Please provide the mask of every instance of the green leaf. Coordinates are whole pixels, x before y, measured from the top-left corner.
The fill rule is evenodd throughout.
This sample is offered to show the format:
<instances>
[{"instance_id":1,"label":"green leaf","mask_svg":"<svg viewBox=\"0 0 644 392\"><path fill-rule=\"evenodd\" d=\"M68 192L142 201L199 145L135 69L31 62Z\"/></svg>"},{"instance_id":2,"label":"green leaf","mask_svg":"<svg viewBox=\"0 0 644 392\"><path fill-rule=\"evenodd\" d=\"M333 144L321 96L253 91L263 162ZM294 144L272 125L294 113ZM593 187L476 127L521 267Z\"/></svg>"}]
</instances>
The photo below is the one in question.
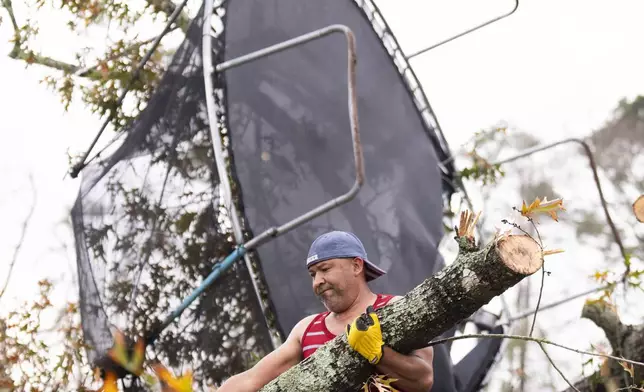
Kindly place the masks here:
<instances>
[{"instance_id":1,"label":"green leaf","mask_svg":"<svg viewBox=\"0 0 644 392\"><path fill-rule=\"evenodd\" d=\"M175 222L175 226L179 234L183 234L184 233L189 229L190 225L196 216L197 214L193 212L187 212L189 213L185 213Z\"/></svg>"},{"instance_id":2,"label":"green leaf","mask_svg":"<svg viewBox=\"0 0 644 392\"><path fill-rule=\"evenodd\" d=\"M626 267L626 268L630 268L631 264L631 260L632 254L630 253L626 253L625 256L624 263Z\"/></svg>"}]
</instances>

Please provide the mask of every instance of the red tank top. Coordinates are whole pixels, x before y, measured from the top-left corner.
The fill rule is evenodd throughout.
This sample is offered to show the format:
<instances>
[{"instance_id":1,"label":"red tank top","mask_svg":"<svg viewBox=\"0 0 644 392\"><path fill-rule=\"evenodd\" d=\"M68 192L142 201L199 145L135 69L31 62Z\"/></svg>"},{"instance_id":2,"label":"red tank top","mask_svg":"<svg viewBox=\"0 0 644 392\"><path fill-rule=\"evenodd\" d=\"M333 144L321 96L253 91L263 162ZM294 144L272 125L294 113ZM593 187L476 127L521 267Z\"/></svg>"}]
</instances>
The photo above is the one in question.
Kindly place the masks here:
<instances>
[{"instance_id":1,"label":"red tank top","mask_svg":"<svg viewBox=\"0 0 644 392\"><path fill-rule=\"evenodd\" d=\"M305 359L312 355L318 348L335 338L336 336L327 329L325 321L330 312L325 312L317 315L310 323L307 327L302 337L301 342L303 359ZM387 304L393 297L393 295L388 295L378 294L373 306L377 309Z\"/></svg>"}]
</instances>

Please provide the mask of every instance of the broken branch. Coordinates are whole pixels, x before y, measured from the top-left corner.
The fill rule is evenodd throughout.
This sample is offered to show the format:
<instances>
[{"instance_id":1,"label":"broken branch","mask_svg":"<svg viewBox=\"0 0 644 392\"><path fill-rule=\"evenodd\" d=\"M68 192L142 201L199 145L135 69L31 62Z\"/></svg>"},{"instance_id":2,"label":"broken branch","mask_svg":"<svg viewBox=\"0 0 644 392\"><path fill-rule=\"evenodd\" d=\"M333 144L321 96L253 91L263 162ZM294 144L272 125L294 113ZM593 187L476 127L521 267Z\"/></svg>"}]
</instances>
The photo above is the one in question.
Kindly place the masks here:
<instances>
[{"instance_id":1,"label":"broken branch","mask_svg":"<svg viewBox=\"0 0 644 392\"><path fill-rule=\"evenodd\" d=\"M427 346L430 341L473 313L491 300L541 268L543 260L540 245L528 235L500 235L480 249L466 237L456 237L459 247L459 254L454 262L409 292L401 299L376 311L380 319L385 343L398 352L407 353ZM288 370L263 388L262 392L293 391L303 391L307 392L357 390L369 377L374 367L348 346L344 333L318 349L315 354ZM475 220L466 216L465 223Z\"/></svg>"}]
</instances>

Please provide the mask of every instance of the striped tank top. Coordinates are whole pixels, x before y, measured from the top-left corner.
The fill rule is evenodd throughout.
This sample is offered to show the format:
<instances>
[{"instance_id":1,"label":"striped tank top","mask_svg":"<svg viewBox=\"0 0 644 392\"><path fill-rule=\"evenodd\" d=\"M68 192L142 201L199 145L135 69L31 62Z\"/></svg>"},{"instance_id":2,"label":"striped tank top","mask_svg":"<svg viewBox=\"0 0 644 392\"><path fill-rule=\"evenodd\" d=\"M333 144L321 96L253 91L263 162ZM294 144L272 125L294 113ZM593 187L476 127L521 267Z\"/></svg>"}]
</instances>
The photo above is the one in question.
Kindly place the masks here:
<instances>
[{"instance_id":1,"label":"striped tank top","mask_svg":"<svg viewBox=\"0 0 644 392\"><path fill-rule=\"evenodd\" d=\"M325 312L317 315L308 325L302 337L301 343L303 359L305 359L312 355L318 348L335 338L336 336L327 329L325 321L330 312ZM373 306L377 309L387 304L393 297L393 295L388 295L378 294Z\"/></svg>"}]
</instances>

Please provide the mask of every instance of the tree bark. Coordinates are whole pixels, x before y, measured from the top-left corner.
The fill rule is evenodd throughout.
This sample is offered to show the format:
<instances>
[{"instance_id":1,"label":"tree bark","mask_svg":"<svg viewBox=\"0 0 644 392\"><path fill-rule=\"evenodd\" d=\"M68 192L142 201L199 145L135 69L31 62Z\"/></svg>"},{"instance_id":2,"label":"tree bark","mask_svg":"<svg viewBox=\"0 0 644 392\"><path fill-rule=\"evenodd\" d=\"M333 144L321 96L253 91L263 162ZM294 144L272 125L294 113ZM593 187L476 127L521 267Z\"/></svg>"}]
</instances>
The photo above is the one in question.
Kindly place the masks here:
<instances>
[{"instance_id":1,"label":"tree bark","mask_svg":"<svg viewBox=\"0 0 644 392\"><path fill-rule=\"evenodd\" d=\"M476 246L470 229L458 231L459 254L453 263L412 290L400 300L378 310L385 343L398 352L407 353L413 350L426 347L427 343L473 313L494 298L541 268L543 260L541 249L532 237L521 235L500 235L480 250ZM266 392L286 391L290 392L345 391L357 391L374 371L374 367L348 346L345 333L318 349L315 354L290 369L260 390Z\"/></svg>"},{"instance_id":2,"label":"tree bark","mask_svg":"<svg viewBox=\"0 0 644 392\"><path fill-rule=\"evenodd\" d=\"M618 315L610 306L602 302L588 302L582 310L582 318L586 318L592 321L605 332L607 338L613 350L613 356L618 356L644 363L644 325L636 326L626 325L621 322ZM634 385L641 386L644 381L644 369L632 366L633 376L628 373L622 365L612 359L606 359L600 370L588 377L577 382L573 385L581 392L608 392ZM568 388L564 392L572 392L573 388Z\"/></svg>"}]
</instances>

